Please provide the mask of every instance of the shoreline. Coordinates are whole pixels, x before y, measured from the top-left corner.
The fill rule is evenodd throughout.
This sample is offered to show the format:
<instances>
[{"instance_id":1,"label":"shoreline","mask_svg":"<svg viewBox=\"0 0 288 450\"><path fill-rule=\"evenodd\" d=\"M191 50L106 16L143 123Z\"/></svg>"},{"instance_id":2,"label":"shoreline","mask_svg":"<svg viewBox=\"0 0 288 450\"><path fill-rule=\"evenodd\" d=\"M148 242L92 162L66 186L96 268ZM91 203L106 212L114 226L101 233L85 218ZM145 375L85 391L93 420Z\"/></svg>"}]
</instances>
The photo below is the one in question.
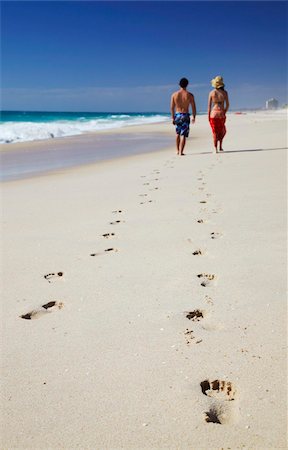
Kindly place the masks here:
<instances>
[{"instance_id":1,"label":"shoreline","mask_svg":"<svg viewBox=\"0 0 288 450\"><path fill-rule=\"evenodd\" d=\"M0 147L1 169L3 173L0 178L1 182L8 182L13 180L22 179L65 171L81 167L132 155L150 153L171 148L172 152L175 145L175 127L170 123L160 123L135 125L114 130L103 130L75 136L59 138L48 140L23 142L12 144L2 144ZM190 126L190 135L187 141L187 148L192 144L192 153L212 151L211 140L211 131L205 115L199 115L195 124ZM237 124L244 129L252 120L255 124L268 118L276 123L283 120L282 115L273 112L267 116L267 111L259 113L244 113L239 115L235 112L227 114L227 123L233 127ZM228 129L228 138L230 146L229 151L237 151L237 142L230 138ZM198 146L199 141L205 142L206 146ZM285 126L281 130L285 134Z\"/></svg>"},{"instance_id":2,"label":"shoreline","mask_svg":"<svg viewBox=\"0 0 288 450\"><path fill-rule=\"evenodd\" d=\"M14 180L44 175L47 173L58 172L79 167L119 158L152 152L167 148L171 142L171 130L159 125L153 124L153 126L135 126L127 131L128 127L123 129L111 132L92 133L68 138L63 138L14 144L12 151L6 147L12 145L7 143L0 153L2 174L1 181L8 182Z\"/></svg>"},{"instance_id":3,"label":"shoreline","mask_svg":"<svg viewBox=\"0 0 288 450\"><path fill-rule=\"evenodd\" d=\"M150 127L159 126L171 126L171 121L168 120L156 122L139 124L131 124L123 126L119 128L115 127L116 128L103 129L87 131L80 134L70 135L66 136L42 139L9 143L0 143L0 152L15 149L21 149L32 145L33 147L38 145L40 146L48 142L56 142L57 144L69 140L79 138L87 138L113 134L118 134L134 132L140 130L144 132L148 130L150 133ZM288 110L285 108L275 110L238 110L228 111L227 117L234 115L252 115L256 114L265 117L269 116L269 119L281 118L280 115L287 116ZM201 112L197 114L197 118L206 116L207 112Z\"/></svg>"}]
</instances>

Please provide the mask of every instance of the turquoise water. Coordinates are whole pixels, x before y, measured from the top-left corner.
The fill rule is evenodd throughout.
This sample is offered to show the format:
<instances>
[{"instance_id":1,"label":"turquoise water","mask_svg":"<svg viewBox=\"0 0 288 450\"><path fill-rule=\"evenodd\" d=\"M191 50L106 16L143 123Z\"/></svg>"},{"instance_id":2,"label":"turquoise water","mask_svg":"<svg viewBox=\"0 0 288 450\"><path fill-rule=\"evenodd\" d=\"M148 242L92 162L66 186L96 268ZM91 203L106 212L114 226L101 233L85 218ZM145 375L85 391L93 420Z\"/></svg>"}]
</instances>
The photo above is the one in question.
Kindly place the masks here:
<instances>
[{"instance_id":1,"label":"turquoise water","mask_svg":"<svg viewBox=\"0 0 288 450\"><path fill-rule=\"evenodd\" d=\"M169 114L153 112L145 113L131 113L121 112L115 113L111 112L107 113L99 112L40 112L18 111L2 111L0 115L0 143L10 143L49 139L60 137L77 135L85 133L94 132L98 130L113 129L121 128L127 126L169 121Z\"/></svg>"},{"instance_id":2,"label":"turquoise water","mask_svg":"<svg viewBox=\"0 0 288 450\"><path fill-rule=\"evenodd\" d=\"M106 113L102 112L46 112L12 111L0 111L0 121L4 123L7 122L32 122L39 123L43 122L45 123L49 122L62 121L76 121L80 120L84 121L88 121L92 119L107 119L120 120L124 118L152 118L156 116L169 116L169 114L154 112L144 113L138 112L134 113L124 112L116 112L118 113L110 112Z\"/></svg>"}]
</instances>

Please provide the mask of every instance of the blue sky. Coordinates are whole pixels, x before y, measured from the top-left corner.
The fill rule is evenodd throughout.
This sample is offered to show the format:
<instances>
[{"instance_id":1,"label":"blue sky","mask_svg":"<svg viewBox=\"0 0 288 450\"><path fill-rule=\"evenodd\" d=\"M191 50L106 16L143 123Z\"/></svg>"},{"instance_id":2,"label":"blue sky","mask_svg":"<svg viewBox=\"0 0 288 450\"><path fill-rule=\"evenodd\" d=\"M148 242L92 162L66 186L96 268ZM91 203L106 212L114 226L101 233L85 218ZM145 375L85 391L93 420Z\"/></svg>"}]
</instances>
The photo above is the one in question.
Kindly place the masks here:
<instances>
[{"instance_id":1,"label":"blue sky","mask_svg":"<svg viewBox=\"0 0 288 450\"><path fill-rule=\"evenodd\" d=\"M199 110L205 110L211 79L218 74L223 75L233 108L264 106L266 98L275 97L285 104L287 74L286 57L287 43L287 3L274 1L237 1L212 2L180 1L131 1L127 2L99 1L49 1L7 1L2 3L2 109L73 111L169 111L170 94L178 88L179 79L184 76L190 80L189 90L194 93Z\"/></svg>"}]
</instances>

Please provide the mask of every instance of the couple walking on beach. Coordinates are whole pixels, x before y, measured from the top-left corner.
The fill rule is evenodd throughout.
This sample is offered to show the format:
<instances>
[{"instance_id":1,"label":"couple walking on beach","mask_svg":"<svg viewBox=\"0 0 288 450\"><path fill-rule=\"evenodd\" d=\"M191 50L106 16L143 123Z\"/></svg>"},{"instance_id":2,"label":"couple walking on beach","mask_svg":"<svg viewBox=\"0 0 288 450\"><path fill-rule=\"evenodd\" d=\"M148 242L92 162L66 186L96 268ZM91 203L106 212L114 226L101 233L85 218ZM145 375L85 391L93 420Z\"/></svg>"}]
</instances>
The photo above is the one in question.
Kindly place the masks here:
<instances>
[{"instance_id":1,"label":"couple walking on beach","mask_svg":"<svg viewBox=\"0 0 288 450\"><path fill-rule=\"evenodd\" d=\"M178 155L184 155L184 148L186 143L186 139L189 135L190 119L190 115L189 110L191 105L193 115L192 122L194 125L196 117L196 106L193 94L187 91L187 87L189 82L186 78L182 78L179 83L181 89L172 94L171 99L171 113L173 125L176 125L176 146ZM212 130L215 152L218 153L218 142L219 144L219 151L223 151L222 142L226 132L225 122L226 120L226 112L228 111L229 105L228 92L223 88L225 87L223 79L221 76L217 76L210 82L214 88L209 94L208 101L208 119Z\"/></svg>"}]
</instances>

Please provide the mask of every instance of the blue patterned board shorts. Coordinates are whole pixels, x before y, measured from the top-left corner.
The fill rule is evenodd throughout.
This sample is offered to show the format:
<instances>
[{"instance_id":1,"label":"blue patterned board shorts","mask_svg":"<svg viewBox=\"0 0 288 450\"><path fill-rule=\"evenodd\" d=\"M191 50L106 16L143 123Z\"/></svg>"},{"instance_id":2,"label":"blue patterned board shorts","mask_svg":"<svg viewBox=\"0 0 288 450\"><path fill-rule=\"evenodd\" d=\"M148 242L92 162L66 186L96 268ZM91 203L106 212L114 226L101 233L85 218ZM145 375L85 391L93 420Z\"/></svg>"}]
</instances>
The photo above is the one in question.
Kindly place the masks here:
<instances>
[{"instance_id":1,"label":"blue patterned board shorts","mask_svg":"<svg viewBox=\"0 0 288 450\"><path fill-rule=\"evenodd\" d=\"M176 134L183 136L187 138L189 135L190 115L189 113L176 113L174 117L174 123L176 126Z\"/></svg>"}]
</instances>

